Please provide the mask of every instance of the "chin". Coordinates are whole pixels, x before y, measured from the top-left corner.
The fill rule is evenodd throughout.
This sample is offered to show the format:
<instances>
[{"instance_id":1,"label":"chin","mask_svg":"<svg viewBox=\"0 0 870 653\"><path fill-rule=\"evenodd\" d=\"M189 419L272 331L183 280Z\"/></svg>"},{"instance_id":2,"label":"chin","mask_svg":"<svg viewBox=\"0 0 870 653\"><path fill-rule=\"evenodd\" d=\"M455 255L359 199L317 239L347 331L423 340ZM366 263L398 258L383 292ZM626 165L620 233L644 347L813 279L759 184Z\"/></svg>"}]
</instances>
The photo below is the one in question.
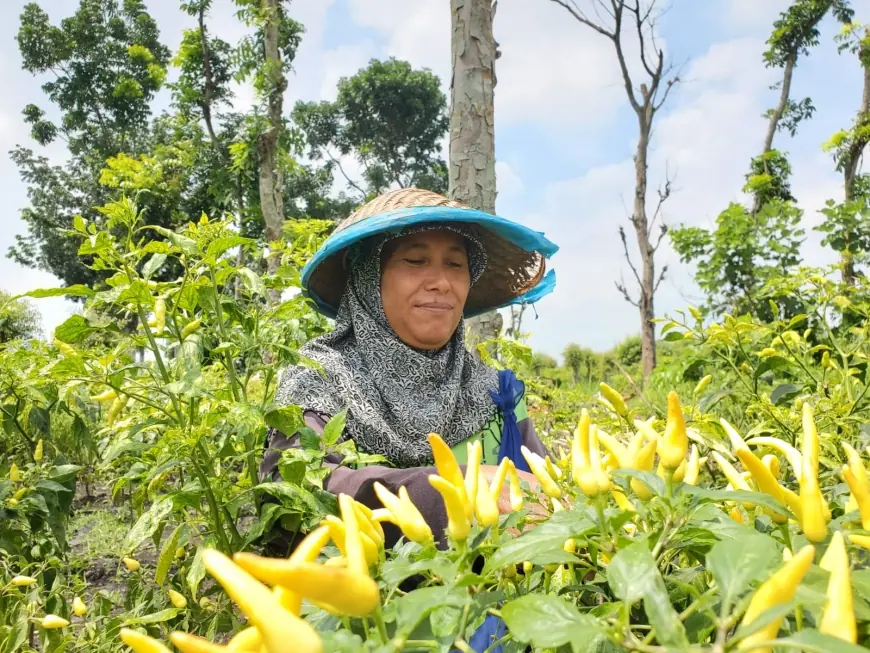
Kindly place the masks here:
<instances>
[{"instance_id":1,"label":"chin","mask_svg":"<svg viewBox=\"0 0 870 653\"><path fill-rule=\"evenodd\" d=\"M430 332L414 334L420 348L431 350L439 349L446 345L450 340L452 336L452 332L448 333L441 331L438 333Z\"/></svg>"}]
</instances>

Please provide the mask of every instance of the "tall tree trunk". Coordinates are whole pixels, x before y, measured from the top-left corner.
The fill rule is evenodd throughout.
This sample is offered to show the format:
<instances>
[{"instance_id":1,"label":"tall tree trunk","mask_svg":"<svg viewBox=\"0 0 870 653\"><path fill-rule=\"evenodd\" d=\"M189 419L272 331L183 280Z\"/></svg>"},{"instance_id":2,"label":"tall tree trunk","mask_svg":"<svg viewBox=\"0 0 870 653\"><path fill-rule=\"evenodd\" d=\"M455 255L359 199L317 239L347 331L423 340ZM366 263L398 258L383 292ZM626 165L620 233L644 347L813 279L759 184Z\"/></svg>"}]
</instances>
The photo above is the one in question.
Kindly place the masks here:
<instances>
[{"instance_id":1,"label":"tall tree trunk","mask_svg":"<svg viewBox=\"0 0 870 653\"><path fill-rule=\"evenodd\" d=\"M481 211L495 214L496 190L494 134L494 89L496 82L494 67L497 47L493 35L494 3L490 0L451 0L452 34L452 69L449 156L449 197ZM501 316L495 311L467 320L470 334L469 344L472 348L479 342L496 337L502 328Z\"/></svg>"},{"instance_id":2,"label":"tall tree trunk","mask_svg":"<svg viewBox=\"0 0 870 653\"><path fill-rule=\"evenodd\" d=\"M869 54L863 44L858 51L859 59L862 63L864 75L863 89L861 105L857 114L855 122L855 132L844 163L844 188L845 200L847 204L856 199L856 187L857 175L863 152L870 139L859 132L859 128L867 125L870 120L870 67L863 64ZM842 281L846 284L853 284L855 277L854 257L849 248L848 238L841 255Z\"/></svg>"},{"instance_id":3,"label":"tall tree trunk","mask_svg":"<svg viewBox=\"0 0 870 653\"><path fill-rule=\"evenodd\" d=\"M647 105L638 111L639 135L634 158L635 168L635 188L633 212L631 221L635 229L641 260L642 271L638 305L641 323L642 368L644 380L649 377L656 365L654 293L656 287L654 254L655 250L649 239L649 223L646 210L648 159L649 145L653 114L651 105Z\"/></svg>"},{"instance_id":4,"label":"tall tree trunk","mask_svg":"<svg viewBox=\"0 0 870 653\"><path fill-rule=\"evenodd\" d=\"M666 101L672 89L680 80L670 64L666 65L664 52L656 43L656 26L655 3L642 4L641 0L595 0L592 4L596 19L592 19L572 0L550 0L566 10L578 22L610 40L614 48L627 98L638 120L639 133L634 157L635 171L635 193L630 221L635 232L640 261L639 267L632 260L625 231L621 225L618 229L625 258L638 285L636 300L624 282L617 282L616 287L627 301L638 308L641 322L642 366L644 380L648 379L656 365L654 294L668 271L665 265L657 274L654 257L668 229L661 218L658 236L653 237L655 222L660 218L663 204L671 195L670 181L666 178L658 193L658 202L651 216L647 209L648 179L648 156L653 123L656 114ZM639 64L635 73L631 71L627 61L623 33L624 26L629 32L629 38L637 40ZM643 78L643 82L636 84L636 76ZM603 16L608 16L612 22L605 20Z\"/></svg>"},{"instance_id":5,"label":"tall tree trunk","mask_svg":"<svg viewBox=\"0 0 870 653\"><path fill-rule=\"evenodd\" d=\"M265 16L264 27L264 46L265 68L272 84L267 101L267 127L259 136L257 142L259 157L259 191L261 207L265 225L265 234L268 242L272 243L281 239L284 219L283 194L284 181L279 156L280 138L283 127L283 95L287 85L279 50L279 27L281 19L281 0L261 0ZM271 251L267 261L268 274L275 274L279 268L280 255L279 251ZM272 305L280 302L280 293L275 290L269 290L269 300Z\"/></svg>"},{"instance_id":6,"label":"tall tree trunk","mask_svg":"<svg viewBox=\"0 0 870 653\"><path fill-rule=\"evenodd\" d=\"M794 70L797 58L797 51L796 49L789 53L784 66L780 97L777 105L771 113L769 120L768 127L763 146L762 155L766 154L773 149L773 142L776 132L788 106L789 101ZM753 204L752 214L757 214L760 210L762 206L762 195L756 192ZM768 164L765 162L765 169Z\"/></svg>"}]
</instances>

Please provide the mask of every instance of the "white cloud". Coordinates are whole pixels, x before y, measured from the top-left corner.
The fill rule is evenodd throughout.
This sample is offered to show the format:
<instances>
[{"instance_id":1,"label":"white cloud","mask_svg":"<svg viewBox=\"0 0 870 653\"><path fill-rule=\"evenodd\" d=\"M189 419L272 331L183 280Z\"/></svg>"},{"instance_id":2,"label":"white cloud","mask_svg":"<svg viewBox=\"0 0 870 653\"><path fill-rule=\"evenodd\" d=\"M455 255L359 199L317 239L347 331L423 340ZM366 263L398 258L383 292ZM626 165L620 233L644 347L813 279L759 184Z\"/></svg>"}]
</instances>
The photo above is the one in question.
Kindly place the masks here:
<instances>
[{"instance_id":1,"label":"white cloud","mask_svg":"<svg viewBox=\"0 0 870 653\"><path fill-rule=\"evenodd\" d=\"M509 199L523 192L524 188L523 182L513 167L508 163L504 161L496 161L495 168L498 192L499 198Z\"/></svg>"}]
</instances>

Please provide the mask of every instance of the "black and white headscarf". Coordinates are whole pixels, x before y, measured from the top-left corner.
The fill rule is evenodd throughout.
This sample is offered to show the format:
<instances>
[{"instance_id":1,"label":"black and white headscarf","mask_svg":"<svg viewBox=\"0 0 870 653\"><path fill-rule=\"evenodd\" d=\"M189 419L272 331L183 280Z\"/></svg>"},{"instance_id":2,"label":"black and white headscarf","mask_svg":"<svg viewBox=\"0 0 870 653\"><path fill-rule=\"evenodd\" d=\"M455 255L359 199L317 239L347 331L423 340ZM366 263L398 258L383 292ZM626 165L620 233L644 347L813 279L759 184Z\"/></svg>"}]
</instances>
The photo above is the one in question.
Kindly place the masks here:
<instances>
[{"instance_id":1,"label":"black and white headscarf","mask_svg":"<svg viewBox=\"0 0 870 653\"><path fill-rule=\"evenodd\" d=\"M451 340L438 351L420 351L405 344L388 324L381 299L381 254L384 244L394 238L434 228L450 229L464 236L468 246L469 267L472 284L479 279L486 265L486 251L468 229L454 225L429 224L408 228L399 233L380 236L365 246L353 248L348 257L349 275L333 331L308 343L299 353L322 365L323 373L308 367L297 366L284 371L275 398L279 405L294 404L330 417L348 407L345 437L350 437L361 451L385 456L396 467L413 467L431 464L432 460L426 437L431 431L440 434L451 447L482 430L495 413L496 407L488 391L498 391L498 373L475 358L465 347L464 320L460 323Z\"/></svg>"}]
</instances>

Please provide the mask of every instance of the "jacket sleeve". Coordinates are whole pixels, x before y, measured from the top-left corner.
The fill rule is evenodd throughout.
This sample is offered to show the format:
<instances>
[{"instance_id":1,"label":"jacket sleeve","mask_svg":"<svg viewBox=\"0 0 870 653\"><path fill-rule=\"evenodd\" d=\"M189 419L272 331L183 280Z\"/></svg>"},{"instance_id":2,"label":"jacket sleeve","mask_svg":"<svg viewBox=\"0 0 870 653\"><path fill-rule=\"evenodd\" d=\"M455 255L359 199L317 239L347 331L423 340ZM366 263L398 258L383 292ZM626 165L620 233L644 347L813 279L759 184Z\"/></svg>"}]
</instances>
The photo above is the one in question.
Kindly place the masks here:
<instances>
[{"instance_id":1,"label":"jacket sleeve","mask_svg":"<svg viewBox=\"0 0 870 653\"><path fill-rule=\"evenodd\" d=\"M543 457L550 453L546 448L536 432L533 422L528 416L523 419L519 420L517 424L520 432L522 443L531 451Z\"/></svg>"},{"instance_id":2,"label":"jacket sleeve","mask_svg":"<svg viewBox=\"0 0 870 653\"><path fill-rule=\"evenodd\" d=\"M325 483L325 489L334 494L346 494L372 509L383 507L374 491L374 482L379 482L393 493L397 493L399 487L405 486L411 498L432 530L438 544L442 547L445 543L444 536L447 521L445 509L439 495L428 482L428 476L437 472L433 467L398 469L380 465L370 465L360 469L341 466L341 456L332 453L323 463L332 470ZM260 469L260 481L281 481L278 465L283 450L300 447L300 436L296 434L288 438L285 434L273 429L268 434L266 451ZM321 434L326 422L320 415L310 411L305 413L306 425L316 432ZM386 522L383 526L388 547L396 542L401 534L398 528Z\"/></svg>"}]
</instances>

